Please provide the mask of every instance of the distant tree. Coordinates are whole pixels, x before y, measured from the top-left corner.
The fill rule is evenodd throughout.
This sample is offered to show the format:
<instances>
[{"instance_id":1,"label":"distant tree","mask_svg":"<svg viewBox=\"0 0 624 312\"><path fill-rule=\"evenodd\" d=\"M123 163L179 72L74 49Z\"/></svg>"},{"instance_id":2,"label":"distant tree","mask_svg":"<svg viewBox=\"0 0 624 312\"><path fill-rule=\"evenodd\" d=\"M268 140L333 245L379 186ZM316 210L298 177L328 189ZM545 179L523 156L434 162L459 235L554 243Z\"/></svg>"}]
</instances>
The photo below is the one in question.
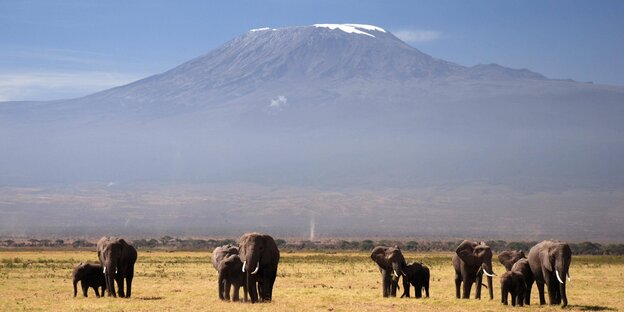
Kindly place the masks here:
<instances>
[{"instance_id":1,"label":"distant tree","mask_svg":"<svg viewBox=\"0 0 624 312\"><path fill-rule=\"evenodd\" d=\"M506 245L505 249L512 250L521 250L525 252L526 255L532 246L525 242L511 242Z\"/></svg>"},{"instance_id":2,"label":"distant tree","mask_svg":"<svg viewBox=\"0 0 624 312\"><path fill-rule=\"evenodd\" d=\"M7 246L13 246L15 242L15 241L8 239L4 241L4 244Z\"/></svg>"},{"instance_id":3,"label":"distant tree","mask_svg":"<svg viewBox=\"0 0 624 312\"><path fill-rule=\"evenodd\" d=\"M367 251L372 251L375 246L373 241L371 240L363 240L360 244L360 250Z\"/></svg>"},{"instance_id":4,"label":"distant tree","mask_svg":"<svg viewBox=\"0 0 624 312\"><path fill-rule=\"evenodd\" d=\"M285 246L287 242L285 240L281 239L276 239L275 242L279 249L280 248Z\"/></svg>"},{"instance_id":5,"label":"distant tree","mask_svg":"<svg viewBox=\"0 0 624 312\"><path fill-rule=\"evenodd\" d=\"M410 251L414 251L418 250L419 245L418 242L414 241L409 241L405 244L404 249Z\"/></svg>"},{"instance_id":6,"label":"distant tree","mask_svg":"<svg viewBox=\"0 0 624 312\"><path fill-rule=\"evenodd\" d=\"M63 246L64 244L64 240L60 239L56 239L58 240L55 240L54 245L57 246Z\"/></svg>"}]
</instances>

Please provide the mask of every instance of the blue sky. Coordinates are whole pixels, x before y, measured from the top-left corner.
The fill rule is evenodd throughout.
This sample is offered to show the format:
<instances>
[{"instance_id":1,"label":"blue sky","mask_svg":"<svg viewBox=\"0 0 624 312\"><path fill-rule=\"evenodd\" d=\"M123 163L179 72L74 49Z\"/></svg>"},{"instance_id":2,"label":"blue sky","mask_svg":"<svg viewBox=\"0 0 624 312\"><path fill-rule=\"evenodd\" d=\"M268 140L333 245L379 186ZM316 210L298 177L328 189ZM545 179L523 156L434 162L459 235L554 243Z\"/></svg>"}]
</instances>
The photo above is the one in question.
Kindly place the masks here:
<instances>
[{"instance_id":1,"label":"blue sky","mask_svg":"<svg viewBox=\"0 0 624 312\"><path fill-rule=\"evenodd\" d=\"M79 0L55 1L1 0L0 5L0 100L40 100L81 96L161 72L209 51L252 28L303 25L318 23L361 23L378 25L396 34L418 49L433 56L468 66L484 63L495 63L514 68L528 68L552 78L570 78L575 80L624 86L624 1L289 1L112 1Z\"/></svg>"}]
</instances>

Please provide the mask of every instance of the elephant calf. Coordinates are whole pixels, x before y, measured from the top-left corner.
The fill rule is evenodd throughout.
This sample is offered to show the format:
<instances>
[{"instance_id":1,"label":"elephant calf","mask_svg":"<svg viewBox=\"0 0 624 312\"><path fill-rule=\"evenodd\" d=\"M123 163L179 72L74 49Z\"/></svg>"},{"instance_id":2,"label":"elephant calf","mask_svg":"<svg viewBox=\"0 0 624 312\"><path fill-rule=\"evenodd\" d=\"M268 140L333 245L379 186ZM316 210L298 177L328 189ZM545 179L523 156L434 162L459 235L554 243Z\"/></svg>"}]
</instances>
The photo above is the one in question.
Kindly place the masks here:
<instances>
[{"instance_id":1,"label":"elephant calf","mask_svg":"<svg viewBox=\"0 0 624 312\"><path fill-rule=\"evenodd\" d=\"M100 297L99 288L102 287L102 297L106 288L106 283L105 276L103 272L103 267L99 264L81 263L74 268L72 276L74 292L74 298L77 294L77 284L80 280L83 293L84 297L88 297L88 289L89 287L93 288L97 297Z\"/></svg>"},{"instance_id":2,"label":"elephant calf","mask_svg":"<svg viewBox=\"0 0 624 312\"><path fill-rule=\"evenodd\" d=\"M524 299L526 291L526 285L524 280L524 276L519 272L515 271L506 271L500 278L502 298L501 302L506 305L508 304L508 300L509 294L511 297L511 302L512 306L516 306L516 302L520 306L524 306Z\"/></svg>"},{"instance_id":3,"label":"elephant calf","mask_svg":"<svg viewBox=\"0 0 624 312\"><path fill-rule=\"evenodd\" d=\"M219 298L223 300L230 300L230 290L231 286L234 286L234 291L232 301L239 301L239 292L241 287L243 288L244 298L244 302L248 301L246 282L246 274L242 271L243 263L238 254L235 254L227 256L220 261L218 265L218 276Z\"/></svg>"},{"instance_id":4,"label":"elephant calf","mask_svg":"<svg viewBox=\"0 0 624 312\"><path fill-rule=\"evenodd\" d=\"M429 268L421 263L413 262L405 266L404 270L403 282L404 292L401 298L406 297L410 297L410 284L414 286L415 290L415 298L422 298L422 291L424 287L425 292L427 299L429 296L429 291L430 273Z\"/></svg>"}]
</instances>

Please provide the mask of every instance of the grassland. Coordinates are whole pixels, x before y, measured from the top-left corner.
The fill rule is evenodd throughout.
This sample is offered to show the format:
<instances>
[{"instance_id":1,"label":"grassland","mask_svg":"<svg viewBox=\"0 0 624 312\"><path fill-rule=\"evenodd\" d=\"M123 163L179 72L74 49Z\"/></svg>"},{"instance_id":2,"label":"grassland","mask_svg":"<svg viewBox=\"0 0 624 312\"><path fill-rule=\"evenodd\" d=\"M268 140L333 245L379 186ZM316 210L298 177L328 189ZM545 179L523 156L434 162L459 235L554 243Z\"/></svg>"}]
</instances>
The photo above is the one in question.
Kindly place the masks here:
<instances>
[{"instance_id":1,"label":"grassland","mask_svg":"<svg viewBox=\"0 0 624 312\"><path fill-rule=\"evenodd\" d=\"M431 268L431 298L424 299L381 298L379 271L366 253L293 253L283 252L274 292L274 301L269 304L250 304L222 302L217 297L216 273L210 262L210 254L206 252L139 252L132 299L95 298L91 289L88 298L72 297L71 272L73 265L82 261L96 261L95 252L79 251L1 251L0 256L0 310L5 311L233 311L413 311L497 311L515 309L538 311L560 311L559 307L540 306L534 305L522 308L505 307L500 302L500 287L495 277L495 300L459 300L454 298L453 271L448 253L406 254L407 261L420 260ZM624 257L604 256L574 256L571 269L572 281L568 288L569 309L581 311L615 311L624 309ZM501 274L505 269L497 264L493 269ZM534 287L532 301L537 302L537 292Z\"/></svg>"}]
</instances>

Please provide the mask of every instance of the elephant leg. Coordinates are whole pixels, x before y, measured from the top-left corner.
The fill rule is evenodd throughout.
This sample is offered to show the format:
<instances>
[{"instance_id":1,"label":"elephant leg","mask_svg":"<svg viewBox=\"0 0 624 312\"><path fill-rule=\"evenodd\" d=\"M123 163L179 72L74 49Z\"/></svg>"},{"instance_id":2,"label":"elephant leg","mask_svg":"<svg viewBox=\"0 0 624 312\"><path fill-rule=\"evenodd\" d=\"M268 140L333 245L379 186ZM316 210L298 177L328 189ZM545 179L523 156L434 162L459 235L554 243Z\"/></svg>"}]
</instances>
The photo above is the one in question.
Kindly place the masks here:
<instances>
[{"instance_id":1,"label":"elephant leg","mask_svg":"<svg viewBox=\"0 0 624 312\"><path fill-rule=\"evenodd\" d=\"M460 299L460 289L462 281L462 277L458 274L456 272L455 279L456 297L458 299Z\"/></svg>"},{"instance_id":2,"label":"elephant leg","mask_svg":"<svg viewBox=\"0 0 624 312\"><path fill-rule=\"evenodd\" d=\"M83 292L83 296L86 297L88 297L88 289L89 287L86 282L81 281L81 287Z\"/></svg>"},{"instance_id":3,"label":"elephant leg","mask_svg":"<svg viewBox=\"0 0 624 312\"><path fill-rule=\"evenodd\" d=\"M544 285L544 284L545 283L537 281L536 284L538 290L540 302L540 305L544 305L545 303Z\"/></svg>"},{"instance_id":4,"label":"elephant leg","mask_svg":"<svg viewBox=\"0 0 624 312\"><path fill-rule=\"evenodd\" d=\"M525 296L524 301L526 305L530 305L531 292L533 284L533 280L527 280L526 285L527 286Z\"/></svg>"},{"instance_id":5,"label":"elephant leg","mask_svg":"<svg viewBox=\"0 0 624 312\"><path fill-rule=\"evenodd\" d=\"M132 266L128 271L126 277L126 283L127 289L126 294L126 298L130 298L131 297L132 289L132 284L134 273L134 269Z\"/></svg>"},{"instance_id":6,"label":"elephant leg","mask_svg":"<svg viewBox=\"0 0 624 312\"><path fill-rule=\"evenodd\" d=\"M100 297L99 290L98 291L99 286L94 286L96 287L93 287L96 297L98 298Z\"/></svg>"},{"instance_id":7,"label":"elephant leg","mask_svg":"<svg viewBox=\"0 0 624 312\"><path fill-rule=\"evenodd\" d=\"M226 278L225 282L224 299L228 301L230 300L230 298L231 282L227 279Z\"/></svg>"},{"instance_id":8,"label":"elephant leg","mask_svg":"<svg viewBox=\"0 0 624 312\"><path fill-rule=\"evenodd\" d=\"M244 294L243 298L244 298L243 302L247 302L248 300L248 294L247 285L243 283L243 296Z\"/></svg>"},{"instance_id":9,"label":"elephant leg","mask_svg":"<svg viewBox=\"0 0 624 312\"><path fill-rule=\"evenodd\" d=\"M251 274L247 271L246 278L247 287L252 304L258 301L257 283L256 276Z\"/></svg>"},{"instance_id":10,"label":"elephant leg","mask_svg":"<svg viewBox=\"0 0 624 312\"><path fill-rule=\"evenodd\" d=\"M482 283L483 279L483 275L482 274L478 274L476 279L475 292L475 299L480 299L481 297Z\"/></svg>"},{"instance_id":11,"label":"elephant leg","mask_svg":"<svg viewBox=\"0 0 624 312\"><path fill-rule=\"evenodd\" d=\"M390 296L395 297L396 297L397 290L398 286L398 281L395 280L391 278L391 289Z\"/></svg>"},{"instance_id":12,"label":"elephant leg","mask_svg":"<svg viewBox=\"0 0 624 312\"><path fill-rule=\"evenodd\" d=\"M389 274L388 273L387 275L385 270L382 270L381 275L382 273L382 287L383 297L389 297L390 293L390 285L391 281L389 280L391 279Z\"/></svg>"},{"instance_id":13,"label":"elephant leg","mask_svg":"<svg viewBox=\"0 0 624 312\"><path fill-rule=\"evenodd\" d=\"M272 300L272 292L274 284L276 279L277 273L277 269L269 269L265 275L266 275L265 288L265 298L268 302Z\"/></svg>"},{"instance_id":14,"label":"elephant leg","mask_svg":"<svg viewBox=\"0 0 624 312\"><path fill-rule=\"evenodd\" d=\"M507 302L508 296L508 289L507 291L506 287L503 287L501 291L501 301L504 305L508 305L508 300Z\"/></svg>"},{"instance_id":15,"label":"elephant leg","mask_svg":"<svg viewBox=\"0 0 624 312\"><path fill-rule=\"evenodd\" d=\"M240 300L239 297L240 286L238 285L234 285L233 292L233 293L232 301L238 301Z\"/></svg>"},{"instance_id":16,"label":"elephant leg","mask_svg":"<svg viewBox=\"0 0 624 312\"><path fill-rule=\"evenodd\" d=\"M429 282L428 282L426 283L425 284L424 288L425 290L426 298L429 298Z\"/></svg>"},{"instance_id":17,"label":"elephant leg","mask_svg":"<svg viewBox=\"0 0 624 312\"><path fill-rule=\"evenodd\" d=\"M123 298L125 297L124 286L124 278L121 274L117 274L116 278L115 279L117 283L118 289L118 293L119 297Z\"/></svg>"},{"instance_id":18,"label":"elephant leg","mask_svg":"<svg viewBox=\"0 0 624 312\"><path fill-rule=\"evenodd\" d=\"M564 279L564 283L559 285L560 287L560 298L563 304L562 303L562 307L566 307L568 304L566 292L566 288L565 281Z\"/></svg>"},{"instance_id":19,"label":"elephant leg","mask_svg":"<svg viewBox=\"0 0 624 312\"><path fill-rule=\"evenodd\" d=\"M419 282L418 284L414 285L415 291L415 297L418 298L422 298L422 292L423 284L422 286Z\"/></svg>"},{"instance_id":20,"label":"elephant leg","mask_svg":"<svg viewBox=\"0 0 624 312\"><path fill-rule=\"evenodd\" d=\"M512 292L511 291L511 296L512 306L514 306L515 307L517 299L517 294L514 292L516 291Z\"/></svg>"},{"instance_id":21,"label":"elephant leg","mask_svg":"<svg viewBox=\"0 0 624 312\"><path fill-rule=\"evenodd\" d=\"M466 278L464 278L463 283L463 293L462 298L465 299L469 299L473 282L473 280L470 280Z\"/></svg>"},{"instance_id":22,"label":"elephant leg","mask_svg":"<svg viewBox=\"0 0 624 312\"><path fill-rule=\"evenodd\" d=\"M403 293L401 297L401 298L405 297L408 298L410 297L410 283L407 278L403 278Z\"/></svg>"}]
</instances>

